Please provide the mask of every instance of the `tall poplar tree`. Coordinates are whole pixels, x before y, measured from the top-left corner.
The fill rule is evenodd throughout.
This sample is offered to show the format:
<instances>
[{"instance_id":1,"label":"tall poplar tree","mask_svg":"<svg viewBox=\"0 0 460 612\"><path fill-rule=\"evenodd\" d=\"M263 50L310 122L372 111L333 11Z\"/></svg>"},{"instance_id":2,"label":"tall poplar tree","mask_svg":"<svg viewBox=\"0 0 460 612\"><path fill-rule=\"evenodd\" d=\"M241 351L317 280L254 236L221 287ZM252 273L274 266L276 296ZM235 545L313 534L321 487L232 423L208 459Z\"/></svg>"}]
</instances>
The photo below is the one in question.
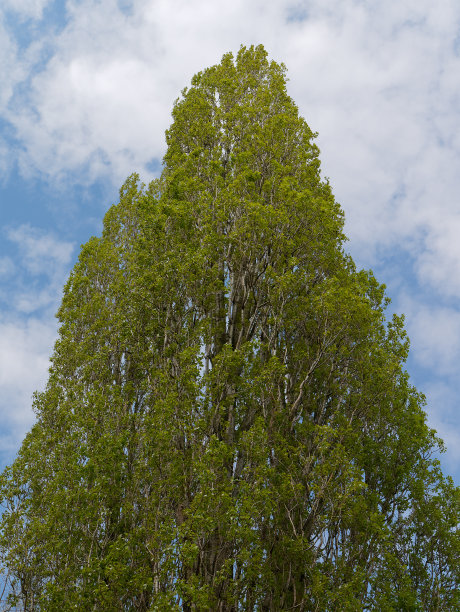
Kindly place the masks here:
<instances>
[{"instance_id":1,"label":"tall poplar tree","mask_svg":"<svg viewBox=\"0 0 460 612\"><path fill-rule=\"evenodd\" d=\"M59 313L60 328L46 390L35 397L36 422L0 483L2 505L0 555L9 580L9 608L31 611L214 611L459 610L459 491L442 474L433 454L442 444L426 424L423 396L412 387L403 366L409 347L401 316L386 320L387 297L371 272L359 271L344 250L343 213L322 176L314 136L286 91L285 66L268 61L264 47L241 48L236 57L226 53L220 63L196 75L174 106L161 178L144 187L133 174L121 189L119 202L106 213L102 236L87 242L67 283Z\"/></svg>"}]
</instances>

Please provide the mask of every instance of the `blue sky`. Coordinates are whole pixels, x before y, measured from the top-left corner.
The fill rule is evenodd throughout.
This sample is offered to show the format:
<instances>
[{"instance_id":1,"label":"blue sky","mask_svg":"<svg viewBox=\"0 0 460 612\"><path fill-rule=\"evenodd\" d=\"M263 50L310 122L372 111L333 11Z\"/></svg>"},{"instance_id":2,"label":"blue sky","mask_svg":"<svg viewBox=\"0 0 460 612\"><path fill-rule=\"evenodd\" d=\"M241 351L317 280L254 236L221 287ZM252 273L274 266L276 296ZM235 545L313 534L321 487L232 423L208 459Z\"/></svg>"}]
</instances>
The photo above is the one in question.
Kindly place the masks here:
<instances>
[{"instance_id":1,"label":"blue sky","mask_svg":"<svg viewBox=\"0 0 460 612\"><path fill-rule=\"evenodd\" d=\"M290 91L311 128L317 131L323 170L345 212L348 247L359 266L373 269L378 279L387 285L393 311L404 312L412 347L408 367L414 384L427 395L429 421L446 441L447 451L442 458L444 469L460 482L460 254L460 5L453 0L389 0L383 4L362 0L261 1L247 0L3 0L0 9L0 338L0 464L11 460L33 421L31 394L45 384L50 353L56 336L55 314L64 282L78 254L80 244L100 231L103 212L116 200L120 184L135 170L147 181L154 176L164 151L164 130L169 126L172 103L195 72L219 61L224 51L237 51L241 44L263 43L272 58L287 64Z\"/></svg>"}]
</instances>

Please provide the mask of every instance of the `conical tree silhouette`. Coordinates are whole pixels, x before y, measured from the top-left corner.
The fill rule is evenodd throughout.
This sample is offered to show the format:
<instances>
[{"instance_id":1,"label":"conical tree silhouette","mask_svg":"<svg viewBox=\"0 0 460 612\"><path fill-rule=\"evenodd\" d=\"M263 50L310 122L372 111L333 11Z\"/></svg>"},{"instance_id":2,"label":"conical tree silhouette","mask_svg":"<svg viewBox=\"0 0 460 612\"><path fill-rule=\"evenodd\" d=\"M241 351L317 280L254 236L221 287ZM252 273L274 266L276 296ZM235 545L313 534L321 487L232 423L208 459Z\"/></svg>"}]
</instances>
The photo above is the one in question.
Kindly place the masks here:
<instances>
[{"instance_id":1,"label":"conical tree silhouette","mask_svg":"<svg viewBox=\"0 0 460 612\"><path fill-rule=\"evenodd\" d=\"M384 289L369 272L359 271L344 251L343 216L327 182L321 179L315 138L286 91L285 67L269 61L262 46L248 48L195 76L174 107L162 177L145 188L133 174L120 191L120 202L106 213L103 235L87 242L66 286L58 315L61 325L46 390L35 399L37 420L11 467L3 475L2 559L9 573L10 604L27 611L98 610L271 611L290 610L458 610L459 494L430 456L440 443L424 421L423 398L410 384L402 365L409 349L401 317L386 323Z\"/></svg>"}]
</instances>

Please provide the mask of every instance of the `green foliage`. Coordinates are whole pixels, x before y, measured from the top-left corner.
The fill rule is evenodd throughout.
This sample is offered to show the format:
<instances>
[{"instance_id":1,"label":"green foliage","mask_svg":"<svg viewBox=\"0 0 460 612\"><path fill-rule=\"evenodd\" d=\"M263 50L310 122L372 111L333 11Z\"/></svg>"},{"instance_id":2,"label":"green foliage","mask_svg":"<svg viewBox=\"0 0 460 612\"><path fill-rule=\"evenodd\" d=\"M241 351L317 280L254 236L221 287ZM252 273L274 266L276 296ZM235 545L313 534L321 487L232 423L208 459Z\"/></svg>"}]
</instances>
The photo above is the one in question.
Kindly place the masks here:
<instances>
[{"instance_id":1,"label":"green foliage","mask_svg":"<svg viewBox=\"0 0 460 612\"><path fill-rule=\"evenodd\" d=\"M459 492L431 457L440 442L426 424L422 396L411 386L403 367L409 348L401 317L386 323L384 289L369 272L358 271L343 249L343 215L327 183L321 179L315 138L286 91L285 68L268 60L263 47L241 48L236 58L225 54L221 63L195 76L174 107L162 177L145 188L133 174L121 189L120 202L106 213L103 235L86 243L66 286L58 315L61 325L46 390L35 398L36 421L12 466L3 473L0 489L4 507L0 551L12 581L10 600L28 612L63 610L215 611L459 610Z\"/></svg>"}]
</instances>

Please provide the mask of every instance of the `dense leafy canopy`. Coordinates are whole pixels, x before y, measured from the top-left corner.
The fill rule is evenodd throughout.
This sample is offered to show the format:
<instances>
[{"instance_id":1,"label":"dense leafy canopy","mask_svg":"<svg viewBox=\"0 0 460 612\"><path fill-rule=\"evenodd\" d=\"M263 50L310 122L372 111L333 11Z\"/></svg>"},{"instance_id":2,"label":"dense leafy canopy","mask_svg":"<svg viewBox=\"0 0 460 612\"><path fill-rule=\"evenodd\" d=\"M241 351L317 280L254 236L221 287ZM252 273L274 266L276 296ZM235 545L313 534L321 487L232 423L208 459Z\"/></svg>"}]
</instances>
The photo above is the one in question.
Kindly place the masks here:
<instances>
[{"instance_id":1,"label":"dense leafy canopy","mask_svg":"<svg viewBox=\"0 0 460 612\"><path fill-rule=\"evenodd\" d=\"M459 493L432 457L440 442L426 424L422 397L410 384L403 366L409 348L401 317L386 322L384 289L369 272L359 271L344 250L343 215L321 175L314 136L286 92L285 67L269 61L263 47L241 48L236 58L225 54L221 63L195 76L174 107L162 177L145 188L134 174L121 189L120 202L106 213L103 235L86 243L66 286L58 315L61 325L46 390L35 398L37 421L0 483L4 508L0 551L10 582L10 602L27 611L82 610L278 611L283 610L459 610Z\"/></svg>"}]
</instances>

